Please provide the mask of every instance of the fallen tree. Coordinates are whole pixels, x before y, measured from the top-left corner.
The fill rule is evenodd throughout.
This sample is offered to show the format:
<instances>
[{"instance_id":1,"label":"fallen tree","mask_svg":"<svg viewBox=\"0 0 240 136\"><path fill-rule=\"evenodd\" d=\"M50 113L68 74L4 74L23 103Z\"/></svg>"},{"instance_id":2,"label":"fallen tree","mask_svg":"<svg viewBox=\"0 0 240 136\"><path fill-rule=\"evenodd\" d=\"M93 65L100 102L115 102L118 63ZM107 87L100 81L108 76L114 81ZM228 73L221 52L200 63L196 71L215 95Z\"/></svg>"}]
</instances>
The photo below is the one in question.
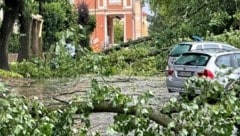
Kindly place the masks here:
<instances>
[{"instance_id":1,"label":"fallen tree","mask_svg":"<svg viewBox=\"0 0 240 136\"><path fill-rule=\"evenodd\" d=\"M46 107L37 101L31 100L4 92L3 84L0 84L0 89L1 93L0 100L0 113L1 117L0 128L0 134L3 135L13 134L18 135L59 135L66 136L74 135L77 133L81 135L87 135L90 125L89 114L95 112L112 112L117 113L114 117L114 123L112 129L118 133L123 135L127 135L131 133L138 135L187 135L191 134L198 135L215 135L233 135L239 133L239 118L240 114L239 86L238 82L231 86L228 91L224 91L224 89L217 81L201 78L193 77L186 81L186 90L188 90L181 99L173 98L160 110L149 107L147 101L153 95L147 92L137 97L132 97L121 94L121 90L110 86L99 86L96 80L92 80L92 88L88 92L87 97L78 96L69 101L53 98L59 103L56 105L54 104ZM81 125L78 132L74 127L75 115L79 115L81 121ZM198 87L202 89L202 94L193 96L194 92L194 87Z\"/></svg>"},{"instance_id":2,"label":"fallen tree","mask_svg":"<svg viewBox=\"0 0 240 136\"><path fill-rule=\"evenodd\" d=\"M97 104L95 104L94 103L93 108L86 107L87 103L83 102L78 103L74 103L74 105L79 106L81 105L82 106L88 109L89 112L93 113L100 112L104 112L119 113L131 115L136 115L137 113L137 106L128 107L128 110L126 111L124 110L125 106L123 105L118 105L114 106L113 102L107 101ZM162 126L167 127L170 122L173 121L169 116L160 112L160 109L156 110L158 109L153 110L153 109L149 107L148 110L150 112L146 117L158 124ZM59 107L60 106L62 110L63 109L66 108L71 105L69 102L62 100L61 100L57 98L52 98L55 100L61 103L60 105L55 105L53 107L49 108L50 111L58 109ZM81 108L75 112L77 113L75 114L83 114L83 112ZM64 105L61 105L62 104Z\"/></svg>"},{"instance_id":3,"label":"fallen tree","mask_svg":"<svg viewBox=\"0 0 240 136\"><path fill-rule=\"evenodd\" d=\"M125 48L130 46L133 45L148 41L149 41L153 38L149 36L146 37L141 38L134 40L133 40L123 43L120 44L112 47L105 50L103 50L103 54L104 52L106 54L111 52L112 51L116 51L122 49L120 48Z\"/></svg>"}]
</instances>

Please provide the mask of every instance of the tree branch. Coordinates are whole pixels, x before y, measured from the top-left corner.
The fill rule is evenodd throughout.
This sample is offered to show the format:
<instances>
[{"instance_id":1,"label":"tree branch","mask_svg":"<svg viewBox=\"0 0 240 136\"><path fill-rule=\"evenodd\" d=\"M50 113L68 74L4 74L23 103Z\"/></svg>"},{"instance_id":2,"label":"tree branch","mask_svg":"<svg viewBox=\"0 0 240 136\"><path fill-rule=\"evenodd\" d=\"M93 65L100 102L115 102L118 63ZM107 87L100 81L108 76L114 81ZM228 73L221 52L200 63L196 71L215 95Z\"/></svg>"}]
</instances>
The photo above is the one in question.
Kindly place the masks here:
<instances>
[{"instance_id":1,"label":"tree branch","mask_svg":"<svg viewBox=\"0 0 240 136\"><path fill-rule=\"evenodd\" d=\"M124 111L124 106L122 105L113 106L113 103L109 101L106 101L98 104L94 104L93 107L95 108L91 109L90 108L90 112L103 112L120 113L132 115L136 115L137 111L137 108L134 106L128 108L128 111ZM155 111L151 108L150 108L149 119L164 127L167 127L168 125L172 120L170 117L165 114L160 113L159 111ZM63 100L57 99L59 98L55 98L53 99L59 102L65 104L61 106L63 109L66 108L69 104L69 102ZM80 102L78 103L74 103L74 105L82 105L83 107L87 105L85 102ZM82 110L78 109L80 110L77 110L76 114L82 114ZM50 109L53 110L56 108L59 108L59 106L54 107Z\"/></svg>"}]
</instances>

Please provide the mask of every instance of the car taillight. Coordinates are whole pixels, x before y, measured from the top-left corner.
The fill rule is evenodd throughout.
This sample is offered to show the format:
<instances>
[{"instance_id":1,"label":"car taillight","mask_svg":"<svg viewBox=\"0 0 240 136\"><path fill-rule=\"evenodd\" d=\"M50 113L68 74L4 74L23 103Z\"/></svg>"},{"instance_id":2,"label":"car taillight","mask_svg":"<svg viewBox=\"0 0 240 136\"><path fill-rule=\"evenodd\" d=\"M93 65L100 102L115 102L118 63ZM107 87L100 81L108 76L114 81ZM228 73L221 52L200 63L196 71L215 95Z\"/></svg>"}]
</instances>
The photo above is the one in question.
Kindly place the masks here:
<instances>
[{"instance_id":1,"label":"car taillight","mask_svg":"<svg viewBox=\"0 0 240 136\"><path fill-rule=\"evenodd\" d=\"M199 77L204 77L202 76L207 77L209 77L207 78L213 79L214 77L213 71L212 73L210 70L205 69L204 71L197 73Z\"/></svg>"},{"instance_id":2,"label":"car taillight","mask_svg":"<svg viewBox=\"0 0 240 136\"><path fill-rule=\"evenodd\" d=\"M169 69L167 73L168 75L172 75L174 71L170 69Z\"/></svg>"}]
</instances>

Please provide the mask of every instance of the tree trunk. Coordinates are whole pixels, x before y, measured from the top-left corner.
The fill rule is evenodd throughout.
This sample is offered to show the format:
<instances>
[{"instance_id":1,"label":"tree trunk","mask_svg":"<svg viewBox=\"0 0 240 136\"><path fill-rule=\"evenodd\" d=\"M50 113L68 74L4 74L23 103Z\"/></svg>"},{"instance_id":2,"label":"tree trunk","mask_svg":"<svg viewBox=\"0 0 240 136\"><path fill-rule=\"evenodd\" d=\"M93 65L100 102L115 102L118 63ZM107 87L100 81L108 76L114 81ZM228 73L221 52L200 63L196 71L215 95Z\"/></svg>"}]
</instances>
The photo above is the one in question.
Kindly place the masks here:
<instances>
[{"instance_id":1,"label":"tree trunk","mask_svg":"<svg viewBox=\"0 0 240 136\"><path fill-rule=\"evenodd\" d=\"M24 17L23 15L21 19L20 17L20 25L21 23L20 31L21 35L20 40L20 46L18 56L18 62L20 62L24 60L24 59L28 60L30 56L30 51L31 39L32 23L32 19L29 17Z\"/></svg>"},{"instance_id":2,"label":"tree trunk","mask_svg":"<svg viewBox=\"0 0 240 136\"><path fill-rule=\"evenodd\" d=\"M39 47L38 42L39 44L38 32L37 21L35 20L33 20L32 31L32 45L31 43L32 49L32 54L34 57L38 57L39 51Z\"/></svg>"},{"instance_id":3,"label":"tree trunk","mask_svg":"<svg viewBox=\"0 0 240 136\"><path fill-rule=\"evenodd\" d=\"M33 56L38 57L43 57L42 52L42 47L41 43L42 45L41 39L42 41L41 37L42 25L43 20L42 22L42 16L38 15L32 15L33 19L32 30L32 52Z\"/></svg>"},{"instance_id":4,"label":"tree trunk","mask_svg":"<svg viewBox=\"0 0 240 136\"><path fill-rule=\"evenodd\" d=\"M43 57L44 59L43 50L42 42L43 44L42 39L42 31L43 21L41 18L38 22L38 26L39 36L38 34L39 40L39 44L38 42L39 46L39 55L42 59Z\"/></svg>"},{"instance_id":5,"label":"tree trunk","mask_svg":"<svg viewBox=\"0 0 240 136\"><path fill-rule=\"evenodd\" d=\"M8 50L9 40L12 33L14 24L17 17L22 0L5 0L5 4L6 8L5 8L3 20L0 30L0 67L1 69L10 70L8 62Z\"/></svg>"},{"instance_id":6,"label":"tree trunk","mask_svg":"<svg viewBox=\"0 0 240 136\"><path fill-rule=\"evenodd\" d=\"M21 3L20 11L19 11L21 15L19 19L20 23L20 45L18 53L18 57L17 61L20 62L24 60L22 59L24 59L28 60L30 56L30 52L31 38L32 21L31 15L30 17L28 13L26 13L25 1L24 0L22 5Z\"/></svg>"},{"instance_id":7,"label":"tree trunk","mask_svg":"<svg viewBox=\"0 0 240 136\"><path fill-rule=\"evenodd\" d=\"M129 108L127 112L125 110L124 112L124 107L125 106L121 105L113 106L115 105L111 102L106 101L98 104L93 104L93 110L92 108L89 112L93 113L100 112L105 112L118 113L122 113L130 115L136 115L137 111L137 107L134 106L130 107ZM160 125L164 127L166 127L174 120L167 115L160 112L161 111L156 111L156 109L153 109L149 107L150 108L148 108L150 112L148 116L149 119ZM50 111L58 109L59 107L63 109L69 106L69 103L66 101L55 98L52 98L55 100L61 103L59 104L61 105L56 105L56 104L53 106L49 105L48 110L50 110ZM86 107L87 103L85 102L82 102L78 103L74 103L74 105L77 105L81 106ZM82 114L82 109L80 108L81 109L77 110L76 114Z\"/></svg>"}]
</instances>

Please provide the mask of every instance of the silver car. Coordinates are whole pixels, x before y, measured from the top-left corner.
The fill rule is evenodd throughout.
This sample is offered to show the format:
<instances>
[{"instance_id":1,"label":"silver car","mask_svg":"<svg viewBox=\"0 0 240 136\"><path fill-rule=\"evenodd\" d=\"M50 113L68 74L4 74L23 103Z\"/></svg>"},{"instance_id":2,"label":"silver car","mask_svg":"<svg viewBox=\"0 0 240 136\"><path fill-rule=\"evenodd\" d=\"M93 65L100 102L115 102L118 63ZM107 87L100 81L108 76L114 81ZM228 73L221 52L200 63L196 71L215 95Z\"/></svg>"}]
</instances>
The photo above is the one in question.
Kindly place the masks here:
<instances>
[{"instance_id":1,"label":"silver car","mask_svg":"<svg viewBox=\"0 0 240 136\"><path fill-rule=\"evenodd\" d=\"M216 50L212 50L208 49L210 50L193 51L185 53L182 54L167 71L166 84L169 91L170 92L183 92L184 90L184 83L187 77L197 76L201 77L203 76L212 79L216 79L216 76L220 74L221 73L225 73L231 69L233 70L233 72L227 75L227 74L217 79L224 87L228 84L228 79L239 79L240 75L240 50L236 50L226 51L215 49Z\"/></svg>"},{"instance_id":2,"label":"silver car","mask_svg":"<svg viewBox=\"0 0 240 136\"><path fill-rule=\"evenodd\" d=\"M176 59L182 54L189 51L195 50L199 50L214 49L230 50L234 50L237 49L237 48L231 45L225 43L209 41L196 41L192 42L183 42L175 45L170 52L168 58L168 63L166 67L166 75L168 70L170 66L172 66Z\"/></svg>"}]
</instances>

